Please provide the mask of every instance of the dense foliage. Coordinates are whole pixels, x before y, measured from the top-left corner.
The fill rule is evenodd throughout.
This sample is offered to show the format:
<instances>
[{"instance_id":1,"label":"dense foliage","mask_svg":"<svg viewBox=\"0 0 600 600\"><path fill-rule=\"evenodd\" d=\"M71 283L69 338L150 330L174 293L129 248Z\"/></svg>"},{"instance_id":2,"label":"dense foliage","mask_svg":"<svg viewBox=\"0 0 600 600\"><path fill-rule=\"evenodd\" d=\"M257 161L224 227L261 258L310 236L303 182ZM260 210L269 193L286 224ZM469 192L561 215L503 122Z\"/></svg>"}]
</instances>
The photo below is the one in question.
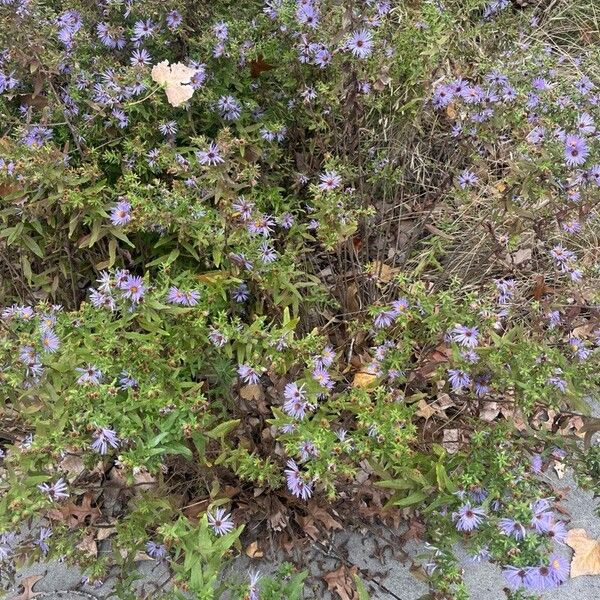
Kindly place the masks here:
<instances>
[{"instance_id":1,"label":"dense foliage","mask_svg":"<svg viewBox=\"0 0 600 600\"><path fill-rule=\"evenodd\" d=\"M536 476L551 460L561 461L588 408L585 400L598 386L598 199L600 195L600 83L597 47L581 44L599 31L570 1L523 11L507 1L457 0L416 2L301 0L191 2L167 0L3 0L0 4L0 292L3 306L0 342L0 562L48 554L78 559L98 582L115 563L122 568L123 597L139 552L169 562L179 586L202 598L218 597L224 589L246 598L300 598L306 574L284 564L275 578L221 579L223 560L246 543L244 526L258 522L264 533L300 531L307 506L343 504L382 519L401 509L425 511L432 545L431 582L449 598L466 597L450 549L452 540L467 530L477 555L503 564L509 585L536 591L562 583L569 570L553 553L553 541L564 536L564 525L550 509L551 490ZM18 523L34 516L35 532L22 540ZM112 552L98 559L96 544L108 538Z\"/></svg>"}]
</instances>

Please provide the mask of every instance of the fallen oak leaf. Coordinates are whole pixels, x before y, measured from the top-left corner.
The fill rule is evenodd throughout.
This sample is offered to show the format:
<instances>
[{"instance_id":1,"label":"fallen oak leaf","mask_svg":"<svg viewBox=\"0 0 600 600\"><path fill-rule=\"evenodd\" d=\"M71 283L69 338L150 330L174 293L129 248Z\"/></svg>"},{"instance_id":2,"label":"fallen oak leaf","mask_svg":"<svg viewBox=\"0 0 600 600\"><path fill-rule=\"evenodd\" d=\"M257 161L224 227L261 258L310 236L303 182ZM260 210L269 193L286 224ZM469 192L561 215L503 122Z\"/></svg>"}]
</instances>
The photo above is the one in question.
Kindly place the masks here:
<instances>
[{"instance_id":1,"label":"fallen oak leaf","mask_svg":"<svg viewBox=\"0 0 600 600\"><path fill-rule=\"evenodd\" d=\"M357 600L357 595L353 589L354 577L358 572L356 565L349 569L347 566L342 564L339 569L328 573L322 577L326 583L329 591L335 592L341 600Z\"/></svg>"},{"instance_id":2,"label":"fallen oak leaf","mask_svg":"<svg viewBox=\"0 0 600 600\"><path fill-rule=\"evenodd\" d=\"M14 597L13 600L30 600L35 597L42 593L40 592L34 592L33 587L38 580L45 578L46 572L42 575L34 575L27 577L20 582L20 584L23 588L23 592L17 596Z\"/></svg>"},{"instance_id":3,"label":"fallen oak leaf","mask_svg":"<svg viewBox=\"0 0 600 600\"><path fill-rule=\"evenodd\" d=\"M574 551L574 553L571 564L570 577L572 578L583 575L600 575L600 540L591 539L584 529L572 529L567 533L566 542Z\"/></svg>"}]
</instances>

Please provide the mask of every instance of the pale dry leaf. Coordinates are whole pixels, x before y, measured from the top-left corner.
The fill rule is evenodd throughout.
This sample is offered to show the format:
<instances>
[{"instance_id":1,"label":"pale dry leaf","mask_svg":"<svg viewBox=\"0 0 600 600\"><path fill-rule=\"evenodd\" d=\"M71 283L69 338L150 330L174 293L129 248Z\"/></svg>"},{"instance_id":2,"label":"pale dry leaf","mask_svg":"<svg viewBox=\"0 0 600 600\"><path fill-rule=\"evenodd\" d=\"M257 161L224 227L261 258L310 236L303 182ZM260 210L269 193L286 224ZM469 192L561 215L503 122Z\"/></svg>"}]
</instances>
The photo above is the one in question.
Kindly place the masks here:
<instances>
[{"instance_id":1,"label":"pale dry leaf","mask_svg":"<svg viewBox=\"0 0 600 600\"><path fill-rule=\"evenodd\" d=\"M109 538L113 533L116 533L116 528L114 527L102 527L97 530L96 537L96 541L102 541Z\"/></svg>"},{"instance_id":2,"label":"pale dry leaf","mask_svg":"<svg viewBox=\"0 0 600 600\"><path fill-rule=\"evenodd\" d=\"M176 108L192 97L195 89L190 84L192 78L196 71L182 63L175 63L169 66L168 61L163 61L153 67L151 74L154 81L160 85L166 86L165 90L169 103Z\"/></svg>"},{"instance_id":3,"label":"pale dry leaf","mask_svg":"<svg viewBox=\"0 0 600 600\"><path fill-rule=\"evenodd\" d=\"M151 74L153 80L160 85L166 84L171 74L171 70L169 66L169 61L165 60L153 66Z\"/></svg>"},{"instance_id":4,"label":"pale dry leaf","mask_svg":"<svg viewBox=\"0 0 600 600\"><path fill-rule=\"evenodd\" d=\"M371 270L374 276L381 281L385 283L390 282L399 271L399 269L391 267L385 263L381 261L373 261L371 264Z\"/></svg>"},{"instance_id":5,"label":"pale dry leaf","mask_svg":"<svg viewBox=\"0 0 600 600\"><path fill-rule=\"evenodd\" d=\"M425 399L422 399L418 402L417 407L416 416L428 419L436 413L436 410L429 405Z\"/></svg>"},{"instance_id":6,"label":"pale dry leaf","mask_svg":"<svg viewBox=\"0 0 600 600\"><path fill-rule=\"evenodd\" d=\"M165 89L168 101L173 107L177 107L189 100L193 96L194 90L192 86L186 85L170 85Z\"/></svg>"},{"instance_id":7,"label":"pale dry leaf","mask_svg":"<svg viewBox=\"0 0 600 600\"><path fill-rule=\"evenodd\" d=\"M372 386L372 385L378 378L374 365L364 365L361 369L355 373L352 383L352 386L358 388L367 388Z\"/></svg>"},{"instance_id":8,"label":"pale dry leaf","mask_svg":"<svg viewBox=\"0 0 600 600\"><path fill-rule=\"evenodd\" d=\"M554 462L553 466L558 478L559 479L560 479L564 478L566 467L566 466L563 462L555 461Z\"/></svg>"},{"instance_id":9,"label":"pale dry leaf","mask_svg":"<svg viewBox=\"0 0 600 600\"><path fill-rule=\"evenodd\" d=\"M494 420L500 413L500 409L497 402L490 401L488 402L484 402L482 407L479 413L479 418L486 422L490 422Z\"/></svg>"},{"instance_id":10,"label":"pale dry leaf","mask_svg":"<svg viewBox=\"0 0 600 600\"><path fill-rule=\"evenodd\" d=\"M37 596L42 592L34 592L33 587L35 583L44 577L45 573L42 575L33 575L25 578L19 583L23 588L23 592L17 596L13 597L13 600L31 600Z\"/></svg>"},{"instance_id":11,"label":"pale dry leaf","mask_svg":"<svg viewBox=\"0 0 600 600\"><path fill-rule=\"evenodd\" d=\"M568 532L566 539L566 543L574 550L571 566L570 577L572 578L583 575L600 575L600 540L590 538L584 529L573 529Z\"/></svg>"},{"instance_id":12,"label":"pale dry leaf","mask_svg":"<svg viewBox=\"0 0 600 600\"><path fill-rule=\"evenodd\" d=\"M527 248L525 249L520 249L515 252L511 255L512 261L515 266L518 266L532 259L532 248Z\"/></svg>"},{"instance_id":13,"label":"pale dry leaf","mask_svg":"<svg viewBox=\"0 0 600 600\"><path fill-rule=\"evenodd\" d=\"M97 545L94 537L94 533L91 533L83 538L79 544L75 547L82 552L87 556L96 557L98 553Z\"/></svg>"},{"instance_id":14,"label":"pale dry leaf","mask_svg":"<svg viewBox=\"0 0 600 600\"><path fill-rule=\"evenodd\" d=\"M458 429L444 429L443 436L442 445L449 454L453 454L459 451L459 433Z\"/></svg>"},{"instance_id":15,"label":"pale dry leaf","mask_svg":"<svg viewBox=\"0 0 600 600\"><path fill-rule=\"evenodd\" d=\"M262 387L258 384L248 384L241 387L239 393L242 398L249 401L259 401L264 399L264 392Z\"/></svg>"},{"instance_id":16,"label":"pale dry leaf","mask_svg":"<svg viewBox=\"0 0 600 600\"><path fill-rule=\"evenodd\" d=\"M250 558L262 558L265 554L259 549L257 540L253 542L252 543L251 542L245 550L246 555Z\"/></svg>"}]
</instances>

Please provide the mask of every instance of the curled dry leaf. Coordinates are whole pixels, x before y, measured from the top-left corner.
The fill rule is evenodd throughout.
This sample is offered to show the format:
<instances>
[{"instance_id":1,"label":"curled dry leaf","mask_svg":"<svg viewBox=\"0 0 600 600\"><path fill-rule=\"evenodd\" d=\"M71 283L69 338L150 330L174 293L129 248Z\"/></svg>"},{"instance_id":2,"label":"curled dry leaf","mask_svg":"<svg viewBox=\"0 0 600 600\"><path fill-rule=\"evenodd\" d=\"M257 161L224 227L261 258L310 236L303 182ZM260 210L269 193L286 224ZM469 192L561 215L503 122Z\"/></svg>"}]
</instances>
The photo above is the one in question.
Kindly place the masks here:
<instances>
[{"instance_id":1,"label":"curled dry leaf","mask_svg":"<svg viewBox=\"0 0 600 600\"><path fill-rule=\"evenodd\" d=\"M573 529L568 532L566 539L566 543L575 551L572 559L570 576L573 578L582 575L600 575L600 540L590 538L584 529Z\"/></svg>"},{"instance_id":2,"label":"curled dry leaf","mask_svg":"<svg viewBox=\"0 0 600 600\"><path fill-rule=\"evenodd\" d=\"M156 83L165 86L165 90L169 103L176 108L192 97L194 92L194 88L191 84L191 79L196 72L195 70L181 63L175 63L169 66L169 61L163 61L153 67L151 72L152 78Z\"/></svg>"},{"instance_id":3,"label":"curled dry leaf","mask_svg":"<svg viewBox=\"0 0 600 600\"><path fill-rule=\"evenodd\" d=\"M241 397L246 400L251 401L260 401L264 399L264 393L261 385L255 384L249 384L241 387L239 392Z\"/></svg>"},{"instance_id":4,"label":"curled dry leaf","mask_svg":"<svg viewBox=\"0 0 600 600\"><path fill-rule=\"evenodd\" d=\"M371 264L372 273L376 278L385 283L391 282L394 277L400 270L397 268L393 268L381 261L373 261Z\"/></svg>"},{"instance_id":5,"label":"curled dry leaf","mask_svg":"<svg viewBox=\"0 0 600 600\"><path fill-rule=\"evenodd\" d=\"M245 550L246 555L250 558L262 558L265 554L259 549L257 541L253 541L255 542L250 543L248 547Z\"/></svg>"},{"instance_id":6,"label":"curled dry leaf","mask_svg":"<svg viewBox=\"0 0 600 600\"><path fill-rule=\"evenodd\" d=\"M376 373L375 367L372 365L364 365L361 369L355 373L352 383L352 387L362 388L366 388L371 387L378 377Z\"/></svg>"},{"instance_id":7,"label":"curled dry leaf","mask_svg":"<svg viewBox=\"0 0 600 600\"><path fill-rule=\"evenodd\" d=\"M13 597L13 600L30 600L38 595L42 592L33 592L33 587L35 583L44 577L45 573L42 575L34 575L27 577L20 582L20 584L23 588L23 592L18 595Z\"/></svg>"},{"instance_id":8,"label":"curled dry leaf","mask_svg":"<svg viewBox=\"0 0 600 600\"><path fill-rule=\"evenodd\" d=\"M323 579L326 583L329 590L336 593L341 600L358 600L358 595L354 589L354 577L358 572L356 565L349 568L345 565L341 565L340 568L334 571L330 572L323 576Z\"/></svg>"}]
</instances>

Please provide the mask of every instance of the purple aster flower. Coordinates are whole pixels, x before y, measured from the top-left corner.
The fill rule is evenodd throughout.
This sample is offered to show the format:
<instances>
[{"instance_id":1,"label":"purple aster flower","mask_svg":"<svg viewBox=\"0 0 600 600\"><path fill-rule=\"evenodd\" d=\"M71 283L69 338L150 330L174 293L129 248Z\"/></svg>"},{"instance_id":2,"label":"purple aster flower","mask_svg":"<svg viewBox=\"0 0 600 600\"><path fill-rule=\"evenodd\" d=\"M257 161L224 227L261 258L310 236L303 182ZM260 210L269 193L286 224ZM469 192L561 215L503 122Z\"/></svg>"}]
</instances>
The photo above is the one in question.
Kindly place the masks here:
<instances>
[{"instance_id":1,"label":"purple aster flower","mask_svg":"<svg viewBox=\"0 0 600 600\"><path fill-rule=\"evenodd\" d=\"M398 315L395 310L385 309L377 314L374 318L373 323L375 327L381 329L390 326L394 321Z\"/></svg>"},{"instance_id":2,"label":"purple aster flower","mask_svg":"<svg viewBox=\"0 0 600 600\"><path fill-rule=\"evenodd\" d=\"M206 165L213 166L224 162L224 160L221 156L218 147L215 142L211 142L209 145L207 150L203 151L197 151L196 156L198 160L201 165Z\"/></svg>"},{"instance_id":3,"label":"purple aster flower","mask_svg":"<svg viewBox=\"0 0 600 600\"><path fill-rule=\"evenodd\" d=\"M596 129L593 117L588 113L583 112L578 118L576 122L576 127L581 134L590 134L594 133Z\"/></svg>"},{"instance_id":4,"label":"purple aster flower","mask_svg":"<svg viewBox=\"0 0 600 600\"><path fill-rule=\"evenodd\" d=\"M221 96L217 102L217 106L222 117L226 120L236 120L240 117L241 113L241 106L239 102L231 95Z\"/></svg>"},{"instance_id":5,"label":"purple aster flower","mask_svg":"<svg viewBox=\"0 0 600 600\"><path fill-rule=\"evenodd\" d=\"M174 136L177 132L177 123L174 121L167 121L169 122L161 123L158 127L159 131L165 136Z\"/></svg>"},{"instance_id":6,"label":"purple aster flower","mask_svg":"<svg viewBox=\"0 0 600 600\"><path fill-rule=\"evenodd\" d=\"M306 481L304 476L300 472L298 467L294 460L291 459L287 461L287 468L284 472L286 476L287 486L290 492L295 496L306 500L312 496L313 488L312 483Z\"/></svg>"},{"instance_id":7,"label":"purple aster flower","mask_svg":"<svg viewBox=\"0 0 600 600\"><path fill-rule=\"evenodd\" d=\"M565 161L568 166L579 166L584 164L589 152L589 151L586 141L578 136L572 134L566 136L565 143Z\"/></svg>"},{"instance_id":8,"label":"purple aster flower","mask_svg":"<svg viewBox=\"0 0 600 600\"><path fill-rule=\"evenodd\" d=\"M217 329L211 326L208 337L210 341L214 346L218 347L222 347L226 344L228 340L226 336L221 332Z\"/></svg>"},{"instance_id":9,"label":"purple aster flower","mask_svg":"<svg viewBox=\"0 0 600 600\"><path fill-rule=\"evenodd\" d=\"M146 290L141 276L136 276L130 275L120 286L124 297L135 303L139 302L145 294Z\"/></svg>"},{"instance_id":10,"label":"purple aster flower","mask_svg":"<svg viewBox=\"0 0 600 600\"><path fill-rule=\"evenodd\" d=\"M449 85L444 84L437 87L434 92L432 101L434 108L442 108L448 106L454 97L454 93L453 88Z\"/></svg>"},{"instance_id":11,"label":"purple aster flower","mask_svg":"<svg viewBox=\"0 0 600 600\"><path fill-rule=\"evenodd\" d=\"M57 351L60 345L60 341L58 337L55 332L51 329L45 329L42 333L41 339L41 343L43 348L45 352L49 353L53 353Z\"/></svg>"},{"instance_id":12,"label":"purple aster flower","mask_svg":"<svg viewBox=\"0 0 600 600\"><path fill-rule=\"evenodd\" d=\"M120 200L111 210L110 219L113 225L117 226L121 226L127 224L131 219L130 211L131 209L131 204L124 200Z\"/></svg>"},{"instance_id":13,"label":"purple aster flower","mask_svg":"<svg viewBox=\"0 0 600 600\"><path fill-rule=\"evenodd\" d=\"M353 55L358 58L363 59L369 56L373 47L373 42L372 33L366 29L362 29L351 34L351 36L346 45L347 49L352 52Z\"/></svg>"},{"instance_id":14,"label":"purple aster flower","mask_svg":"<svg viewBox=\"0 0 600 600\"><path fill-rule=\"evenodd\" d=\"M160 560L166 557L167 553L167 550L164 544L157 543L151 540L146 543L146 553L152 558L156 560Z\"/></svg>"},{"instance_id":15,"label":"purple aster flower","mask_svg":"<svg viewBox=\"0 0 600 600\"><path fill-rule=\"evenodd\" d=\"M126 371L122 371L119 376L119 388L123 390L133 388L138 386L138 381L134 378Z\"/></svg>"},{"instance_id":16,"label":"purple aster flower","mask_svg":"<svg viewBox=\"0 0 600 600\"><path fill-rule=\"evenodd\" d=\"M541 143L544 139L545 135L545 131L544 127L536 126L526 137L526 141L532 144L536 145Z\"/></svg>"},{"instance_id":17,"label":"purple aster flower","mask_svg":"<svg viewBox=\"0 0 600 600\"><path fill-rule=\"evenodd\" d=\"M231 514L227 514L224 508L218 508L212 513L208 513L208 521L215 534L219 536L223 536L233 530L234 524L231 518Z\"/></svg>"},{"instance_id":18,"label":"purple aster flower","mask_svg":"<svg viewBox=\"0 0 600 600\"><path fill-rule=\"evenodd\" d=\"M248 600L260 600L260 592L258 584L261 576L259 570L248 570L249 582L248 593L246 597Z\"/></svg>"},{"instance_id":19,"label":"purple aster flower","mask_svg":"<svg viewBox=\"0 0 600 600\"><path fill-rule=\"evenodd\" d=\"M572 336L569 340L569 344L573 353L574 357L581 361L587 360L591 354L591 350L584 345L584 341L580 339Z\"/></svg>"},{"instance_id":20,"label":"purple aster flower","mask_svg":"<svg viewBox=\"0 0 600 600\"><path fill-rule=\"evenodd\" d=\"M531 461L531 467L533 472L537 473L541 473L543 462L542 457L538 454L536 454L532 456Z\"/></svg>"},{"instance_id":21,"label":"purple aster flower","mask_svg":"<svg viewBox=\"0 0 600 600\"><path fill-rule=\"evenodd\" d=\"M452 339L463 346L469 348L474 348L478 346L478 338L479 332L477 327L469 327L462 325L456 325L452 331Z\"/></svg>"},{"instance_id":22,"label":"purple aster flower","mask_svg":"<svg viewBox=\"0 0 600 600\"><path fill-rule=\"evenodd\" d=\"M181 14L176 10L172 10L166 15L166 19L167 25L171 30L175 30L183 23L183 18Z\"/></svg>"},{"instance_id":23,"label":"purple aster flower","mask_svg":"<svg viewBox=\"0 0 600 600\"><path fill-rule=\"evenodd\" d=\"M332 347L328 345L323 350L320 355L316 358L315 362L315 366L319 368L329 368L333 363L336 357L335 352Z\"/></svg>"},{"instance_id":24,"label":"purple aster flower","mask_svg":"<svg viewBox=\"0 0 600 600\"><path fill-rule=\"evenodd\" d=\"M485 511L481 508L472 507L470 503L467 502L455 512L452 514L452 518L456 525L457 531L471 531L481 525L485 516Z\"/></svg>"},{"instance_id":25,"label":"purple aster flower","mask_svg":"<svg viewBox=\"0 0 600 600\"><path fill-rule=\"evenodd\" d=\"M297 383L290 383L285 386L284 393L284 397L286 401L283 406L283 410L289 415L295 418L302 419L306 416L308 405L303 383L300 387Z\"/></svg>"},{"instance_id":26,"label":"purple aster flower","mask_svg":"<svg viewBox=\"0 0 600 600\"><path fill-rule=\"evenodd\" d=\"M145 21L137 21L134 25L132 41L138 41L142 39L151 37L154 35L156 26L149 18Z\"/></svg>"},{"instance_id":27,"label":"purple aster flower","mask_svg":"<svg viewBox=\"0 0 600 600\"><path fill-rule=\"evenodd\" d=\"M313 442L309 440L305 440L300 443L299 448L299 452L302 461L306 461L314 457L318 457L318 451Z\"/></svg>"},{"instance_id":28,"label":"purple aster flower","mask_svg":"<svg viewBox=\"0 0 600 600\"><path fill-rule=\"evenodd\" d=\"M317 28L319 21L319 15L315 7L311 3L305 2L298 5L296 12L296 18L299 23L307 26L313 29Z\"/></svg>"},{"instance_id":29,"label":"purple aster flower","mask_svg":"<svg viewBox=\"0 0 600 600\"><path fill-rule=\"evenodd\" d=\"M501 518L498 524L500 529L505 535L514 537L515 539L520 540L524 539L526 532L525 527L521 524L514 520L509 518Z\"/></svg>"},{"instance_id":30,"label":"purple aster flower","mask_svg":"<svg viewBox=\"0 0 600 600\"><path fill-rule=\"evenodd\" d=\"M228 26L225 22L221 21L214 24L212 29L215 37L221 41L227 40L228 36Z\"/></svg>"},{"instance_id":31,"label":"purple aster flower","mask_svg":"<svg viewBox=\"0 0 600 600\"><path fill-rule=\"evenodd\" d=\"M547 383L558 389L564 393L567 389L568 385L566 380L563 379L557 375L553 375L547 379Z\"/></svg>"},{"instance_id":32,"label":"purple aster flower","mask_svg":"<svg viewBox=\"0 0 600 600\"><path fill-rule=\"evenodd\" d=\"M531 567L522 567L508 566L503 569L503 574L505 577L509 586L514 589L523 588L530 588L529 579L529 574L531 570Z\"/></svg>"},{"instance_id":33,"label":"purple aster flower","mask_svg":"<svg viewBox=\"0 0 600 600\"><path fill-rule=\"evenodd\" d=\"M469 374L462 370L458 369L448 369L449 380L454 391L459 391L467 387L471 384L471 378Z\"/></svg>"},{"instance_id":34,"label":"purple aster flower","mask_svg":"<svg viewBox=\"0 0 600 600\"><path fill-rule=\"evenodd\" d=\"M312 372L312 378L321 386L328 389L333 386L333 382L332 382L330 374L322 367L316 367Z\"/></svg>"},{"instance_id":35,"label":"purple aster flower","mask_svg":"<svg viewBox=\"0 0 600 600\"><path fill-rule=\"evenodd\" d=\"M77 380L77 384L81 385L88 384L95 385L99 385L101 381L102 377L102 372L96 367L90 364L89 363L86 367L74 369L81 374Z\"/></svg>"},{"instance_id":36,"label":"purple aster flower","mask_svg":"<svg viewBox=\"0 0 600 600\"><path fill-rule=\"evenodd\" d=\"M107 453L109 445L110 446L115 449L119 447L120 442L116 435L116 432L107 428L99 428L95 433L91 448L95 451L103 455Z\"/></svg>"},{"instance_id":37,"label":"purple aster flower","mask_svg":"<svg viewBox=\"0 0 600 600\"><path fill-rule=\"evenodd\" d=\"M555 579L553 574L548 566L543 565L541 566L531 568L527 576L527 587L537 591L541 591L552 588L557 587L558 583Z\"/></svg>"},{"instance_id":38,"label":"purple aster flower","mask_svg":"<svg viewBox=\"0 0 600 600\"><path fill-rule=\"evenodd\" d=\"M335 171L327 171L320 175L320 180L319 189L322 191L331 191L338 188L341 184L342 180L341 176Z\"/></svg>"},{"instance_id":39,"label":"purple aster flower","mask_svg":"<svg viewBox=\"0 0 600 600\"><path fill-rule=\"evenodd\" d=\"M563 521L553 521L550 526L546 533L553 541L560 543L564 543L566 539L567 534L567 530L565 525Z\"/></svg>"},{"instance_id":40,"label":"purple aster flower","mask_svg":"<svg viewBox=\"0 0 600 600\"><path fill-rule=\"evenodd\" d=\"M402 314L407 312L409 308L409 301L405 298L400 298L392 302L392 308L398 317Z\"/></svg>"},{"instance_id":41,"label":"purple aster flower","mask_svg":"<svg viewBox=\"0 0 600 600\"><path fill-rule=\"evenodd\" d=\"M40 549L45 556L48 553L49 549L47 542L47 540L51 537L53 532L50 528L42 527L39 532L38 539L34 542Z\"/></svg>"},{"instance_id":42,"label":"purple aster flower","mask_svg":"<svg viewBox=\"0 0 600 600\"><path fill-rule=\"evenodd\" d=\"M38 125L33 125L26 130L21 139L22 142L29 147L42 147L52 136L52 131L50 128Z\"/></svg>"},{"instance_id":43,"label":"purple aster flower","mask_svg":"<svg viewBox=\"0 0 600 600\"><path fill-rule=\"evenodd\" d=\"M97 35L103 45L107 47L115 49L116 48L120 49L124 47L126 42L125 38L122 35L119 28L114 27L104 22L99 22L96 27Z\"/></svg>"},{"instance_id":44,"label":"purple aster flower","mask_svg":"<svg viewBox=\"0 0 600 600\"><path fill-rule=\"evenodd\" d=\"M250 296L249 289L245 282L241 282L237 287L232 290L232 296L235 301L239 303L245 302Z\"/></svg>"},{"instance_id":45,"label":"purple aster flower","mask_svg":"<svg viewBox=\"0 0 600 600\"><path fill-rule=\"evenodd\" d=\"M530 523L537 533L546 533L550 528L552 524L553 520L553 516L551 512L542 510L535 510L535 504L531 506L534 513Z\"/></svg>"},{"instance_id":46,"label":"purple aster flower","mask_svg":"<svg viewBox=\"0 0 600 600\"><path fill-rule=\"evenodd\" d=\"M276 261L278 256L276 251L267 243L269 242L263 242L259 248L260 254L260 260L265 264L270 264Z\"/></svg>"},{"instance_id":47,"label":"purple aster flower","mask_svg":"<svg viewBox=\"0 0 600 600\"><path fill-rule=\"evenodd\" d=\"M251 234L256 235L261 235L267 237L271 234L276 223L274 219L269 215L261 215L253 220L249 220L247 223L247 229Z\"/></svg>"},{"instance_id":48,"label":"purple aster flower","mask_svg":"<svg viewBox=\"0 0 600 600\"><path fill-rule=\"evenodd\" d=\"M257 371L253 368L247 365L243 364L239 365L237 370L238 374L245 384L259 384L260 376Z\"/></svg>"},{"instance_id":49,"label":"purple aster flower","mask_svg":"<svg viewBox=\"0 0 600 600\"><path fill-rule=\"evenodd\" d=\"M143 67L152 64L152 59L148 51L142 48L143 49L134 49L130 58L130 65L135 66Z\"/></svg>"},{"instance_id":50,"label":"purple aster flower","mask_svg":"<svg viewBox=\"0 0 600 600\"><path fill-rule=\"evenodd\" d=\"M236 199L236 201L232 204L232 208L242 221L247 221L252 218L252 214L255 204L241 196Z\"/></svg>"},{"instance_id":51,"label":"purple aster flower","mask_svg":"<svg viewBox=\"0 0 600 600\"><path fill-rule=\"evenodd\" d=\"M554 581L557 586L563 583L568 579L570 570L568 561L564 557L554 553L549 558L549 563L548 568L550 572L550 576Z\"/></svg>"},{"instance_id":52,"label":"purple aster flower","mask_svg":"<svg viewBox=\"0 0 600 600\"><path fill-rule=\"evenodd\" d=\"M38 489L48 495L50 499L54 501L69 497L68 488L66 483L63 478L61 478L53 484L50 485L46 483L38 485Z\"/></svg>"},{"instance_id":53,"label":"purple aster flower","mask_svg":"<svg viewBox=\"0 0 600 600\"><path fill-rule=\"evenodd\" d=\"M464 189L469 186L476 184L478 181L478 177L472 172L468 170L464 170L458 179L459 184L462 189Z\"/></svg>"}]
</instances>

